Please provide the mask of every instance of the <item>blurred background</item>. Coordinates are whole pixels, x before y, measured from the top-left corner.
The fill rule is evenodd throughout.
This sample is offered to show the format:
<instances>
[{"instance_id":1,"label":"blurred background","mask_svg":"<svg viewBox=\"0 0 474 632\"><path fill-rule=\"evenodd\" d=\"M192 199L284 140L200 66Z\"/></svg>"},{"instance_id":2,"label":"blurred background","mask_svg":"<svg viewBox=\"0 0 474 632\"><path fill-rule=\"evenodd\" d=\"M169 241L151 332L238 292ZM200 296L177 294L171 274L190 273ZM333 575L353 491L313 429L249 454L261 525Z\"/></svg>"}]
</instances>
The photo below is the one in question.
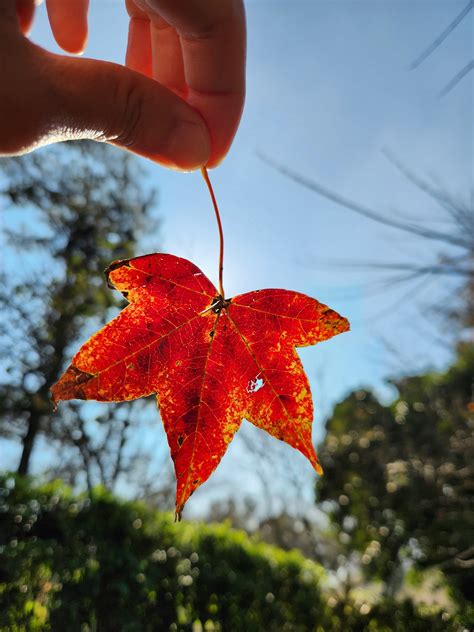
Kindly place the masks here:
<instances>
[{"instance_id":1,"label":"blurred background","mask_svg":"<svg viewBox=\"0 0 474 632\"><path fill-rule=\"evenodd\" d=\"M160 250L191 259L216 283L218 234L206 188L199 175L172 172L104 145L84 142L58 145L18 159L0 159L1 264L0 373L0 630L303 630L474 630L474 481L474 251L473 2L295 2L248 0L248 96L240 129L227 160L211 174L222 215L226 241L225 280L229 296L267 286L304 291L350 319L352 332L299 352L311 383L315 405L314 441L326 475L317 480L302 455L244 422L215 474L191 497L181 524L173 524L174 476L166 440L153 398L122 404L68 403L53 414L48 392L80 345L124 306L120 295L106 288L103 271L111 260ZM123 62L128 19L121 2L100 0L91 4L88 56ZM35 42L58 53L41 5L31 36Z\"/></svg>"}]
</instances>

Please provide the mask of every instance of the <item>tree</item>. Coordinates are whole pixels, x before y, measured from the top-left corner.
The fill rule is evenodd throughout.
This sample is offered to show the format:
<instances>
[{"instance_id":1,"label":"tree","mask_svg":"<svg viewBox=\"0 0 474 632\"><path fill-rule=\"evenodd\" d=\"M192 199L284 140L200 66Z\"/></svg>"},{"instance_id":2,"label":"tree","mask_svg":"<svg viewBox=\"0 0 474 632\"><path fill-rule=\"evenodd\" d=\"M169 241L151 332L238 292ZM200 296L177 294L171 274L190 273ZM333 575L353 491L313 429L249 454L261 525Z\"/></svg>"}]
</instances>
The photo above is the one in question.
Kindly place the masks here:
<instances>
[{"instance_id":1,"label":"tree","mask_svg":"<svg viewBox=\"0 0 474 632\"><path fill-rule=\"evenodd\" d=\"M329 505L329 515L348 545L361 553L362 562L369 574L377 574L395 589L403 560L408 559L421 568L439 566L457 593L470 601L474 596L474 551L472 547L472 535L474 528L474 498L472 492L472 478L474 471L474 412L473 408L474 344L460 344L457 362L444 373L406 377L394 383L400 394L390 406L383 405L374 394L363 390L353 392L336 407L326 426L327 434L318 453L326 475L317 481L317 502Z\"/></svg>"},{"instance_id":2,"label":"tree","mask_svg":"<svg viewBox=\"0 0 474 632\"><path fill-rule=\"evenodd\" d=\"M132 157L104 144L82 142L65 144L23 157L3 160L0 196L12 228L6 232L9 269L3 275L0 301L3 309L1 336L4 353L2 368L6 377L0 382L0 435L21 442L21 454L18 472L25 475L30 469L33 450L40 435L74 449L74 454L57 467L73 481L80 469L85 472L89 486L96 482L111 486L124 466L124 448L131 415L118 406L104 415L93 415L78 404L63 407L58 415L53 415L48 391L60 374L77 343L99 322L105 321L116 305L116 297L104 285L103 270L112 260L132 256L139 231L146 221L148 225L155 194L145 185L143 174ZM102 426L102 432L89 430L94 423ZM17 221L26 218L27 228Z\"/></svg>"}]
</instances>

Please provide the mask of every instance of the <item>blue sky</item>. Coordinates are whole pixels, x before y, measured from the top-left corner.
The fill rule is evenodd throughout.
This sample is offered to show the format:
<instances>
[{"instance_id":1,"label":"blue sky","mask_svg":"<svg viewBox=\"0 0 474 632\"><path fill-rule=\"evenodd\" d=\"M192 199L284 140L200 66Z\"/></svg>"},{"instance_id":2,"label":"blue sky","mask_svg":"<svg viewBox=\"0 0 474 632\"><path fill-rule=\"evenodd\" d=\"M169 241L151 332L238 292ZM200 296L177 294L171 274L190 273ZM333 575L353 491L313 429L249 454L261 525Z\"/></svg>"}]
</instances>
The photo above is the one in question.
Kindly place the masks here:
<instances>
[{"instance_id":1,"label":"blue sky","mask_svg":"<svg viewBox=\"0 0 474 632\"><path fill-rule=\"evenodd\" d=\"M284 178L258 158L259 151L346 196L396 217L412 217L440 230L446 223L446 217L390 164L381 151L387 147L418 174L441 185L451 193L468 199L473 179L473 73L444 98L437 97L442 87L473 57L473 11L443 45L414 72L408 66L461 9L466 1L336 1L298 2L250 0L246 3L248 26L248 94L242 122L229 156L211 175L221 210L226 240L225 287L229 296L261 287L280 287L302 291L328 304L352 320L352 332L314 348L304 349L301 354L312 385L316 410L314 440L322 438L323 418L333 404L352 388L370 384L386 398L392 394L383 380L399 371L411 372L448 361L446 350L434 344L420 320L420 311L447 291L442 278L423 286L373 294L369 286L376 278L365 270L315 265L315 261L431 261L438 246L383 227L358 216ZM199 174L180 174L143 161L152 182L159 190L158 216L164 221L160 234L146 236L138 251L164 250L193 260L212 280L217 281L217 232L209 198ZM125 54L127 15L120 1L91 0L90 39L86 55L122 63ZM49 49L56 51L43 6L39 8L31 39ZM242 442L234 441L216 476L217 486L228 477L243 454ZM243 493L252 490L255 482L251 473L242 477ZM302 464L310 495L312 476L310 468ZM290 448L282 453L289 459L300 459ZM250 440L260 440L259 432L247 429ZM384 340L396 349L396 354L388 354ZM193 498L205 498L205 486Z\"/></svg>"}]
</instances>

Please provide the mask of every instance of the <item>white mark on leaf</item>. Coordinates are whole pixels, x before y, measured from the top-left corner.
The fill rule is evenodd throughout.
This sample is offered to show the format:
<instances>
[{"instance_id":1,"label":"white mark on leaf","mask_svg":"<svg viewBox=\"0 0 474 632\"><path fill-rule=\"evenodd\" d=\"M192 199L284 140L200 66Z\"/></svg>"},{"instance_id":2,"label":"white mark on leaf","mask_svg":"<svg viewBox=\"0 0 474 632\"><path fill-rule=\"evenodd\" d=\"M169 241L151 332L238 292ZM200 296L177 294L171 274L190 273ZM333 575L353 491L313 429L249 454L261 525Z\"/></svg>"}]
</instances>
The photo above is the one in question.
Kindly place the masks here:
<instances>
[{"instance_id":1,"label":"white mark on leaf","mask_svg":"<svg viewBox=\"0 0 474 632\"><path fill-rule=\"evenodd\" d=\"M248 393L254 393L261 389L264 385L264 380L260 377L260 373L252 380L250 380L248 384L246 389Z\"/></svg>"}]
</instances>

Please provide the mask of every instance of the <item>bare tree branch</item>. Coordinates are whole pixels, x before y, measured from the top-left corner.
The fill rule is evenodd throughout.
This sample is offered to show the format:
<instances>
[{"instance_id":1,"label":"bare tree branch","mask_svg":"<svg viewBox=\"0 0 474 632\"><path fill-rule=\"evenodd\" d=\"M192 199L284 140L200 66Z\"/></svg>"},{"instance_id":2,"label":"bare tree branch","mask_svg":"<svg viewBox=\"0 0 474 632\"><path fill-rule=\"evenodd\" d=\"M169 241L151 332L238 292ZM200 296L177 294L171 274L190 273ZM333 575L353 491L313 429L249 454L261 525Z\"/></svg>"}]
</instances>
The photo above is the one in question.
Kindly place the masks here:
<instances>
[{"instance_id":1,"label":"bare tree branch","mask_svg":"<svg viewBox=\"0 0 474 632\"><path fill-rule=\"evenodd\" d=\"M453 90L456 85L466 76L474 69L474 60L469 61L446 85L439 93L439 97L443 97Z\"/></svg>"},{"instance_id":2,"label":"bare tree branch","mask_svg":"<svg viewBox=\"0 0 474 632\"><path fill-rule=\"evenodd\" d=\"M474 6L474 0L470 0L467 4L457 16L452 21L435 39L410 65L410 69L414 70L426 60L445 40L451 33L466 17Z\"/></svg>"},{"instance_id":3,"label":"bare tree branch","mask_svg":"<svg viewBox=\"0 0 474 632\"><path fill-rule=\"evenodd\" d=\"M317 265L326 265L330 267L342 267L351 269L358 268L385 270L392 270L413 272L419 274L434 274L474 277L474 269L466 268L461 268L455 265L450 266L441 264L426 265L424 266L408 263L365 262L345 261L341 261L333 260L325 262L312 261Z\"/></svg>"},{"instance_id":4,"label":"bare tree branch","mask_svg":"<svg viewBox=\"0 0 474 632\"><path fill-rule=\"evenodd\" d=\"M373 210L350 199L346 198L313 180L305 177L289 168L275 161L271 158L261 152L257 152L257 155L266 163L277 171L306 188L315 192L329 200L358 214L383 225L410 233L426 239L445 242L457 247L469 247L469 242L465 240L462 236L449 234L444 232L436 231L411 223L389 218L385 216L381 213Z\"/></svg>"}]
</instances>

